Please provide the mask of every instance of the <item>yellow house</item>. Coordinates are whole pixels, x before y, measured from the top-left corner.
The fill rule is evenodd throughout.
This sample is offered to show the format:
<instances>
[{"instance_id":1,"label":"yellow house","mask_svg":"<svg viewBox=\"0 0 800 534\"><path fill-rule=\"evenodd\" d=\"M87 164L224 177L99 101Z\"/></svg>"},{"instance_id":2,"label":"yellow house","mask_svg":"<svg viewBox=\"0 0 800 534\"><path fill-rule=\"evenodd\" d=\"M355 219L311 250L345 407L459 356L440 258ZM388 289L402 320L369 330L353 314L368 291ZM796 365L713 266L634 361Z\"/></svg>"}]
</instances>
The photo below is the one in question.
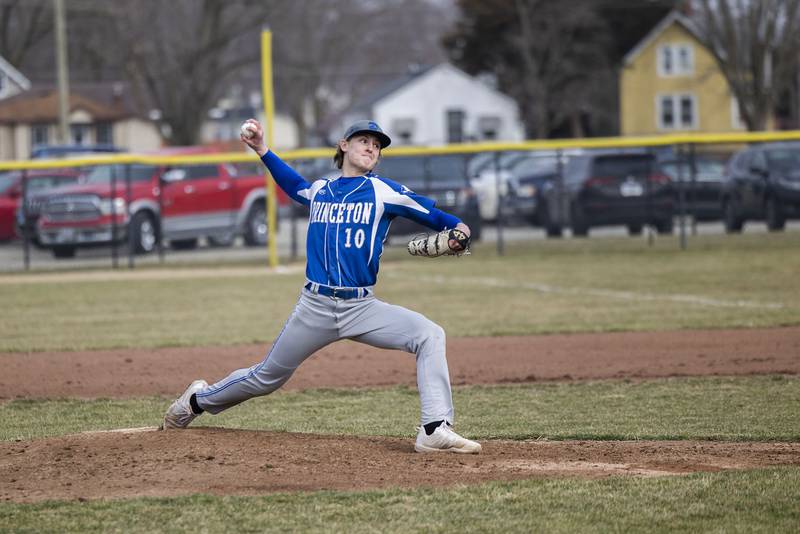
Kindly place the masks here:
<instances>
[{"instance_id":1,"label":"yellow house","mask_svg":"<svg viewBox=\"0 0 800 534\"><path fill-rule=\"evenodd\" d=\"M621 136L632 136L682 132L725 132L742 131L746 128L740 117L737 102L713 56L696 36L691 21L677 11L673 11L625 56L620 76L620 118Z\"/></svg>"}]
</instances>

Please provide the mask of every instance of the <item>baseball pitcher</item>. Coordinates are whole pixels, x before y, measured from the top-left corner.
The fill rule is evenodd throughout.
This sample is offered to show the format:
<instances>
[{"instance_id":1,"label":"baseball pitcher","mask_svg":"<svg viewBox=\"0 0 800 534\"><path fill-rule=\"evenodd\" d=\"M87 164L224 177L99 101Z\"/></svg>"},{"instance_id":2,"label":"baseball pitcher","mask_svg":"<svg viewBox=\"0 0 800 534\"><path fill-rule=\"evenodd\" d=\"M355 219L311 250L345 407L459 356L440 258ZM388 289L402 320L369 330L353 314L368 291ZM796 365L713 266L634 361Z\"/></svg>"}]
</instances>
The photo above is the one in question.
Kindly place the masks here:
<instances>
[{"instance_id":1,"label":"baseball pitcher","mask_svg":"<svg viewBox=\"0 0 800 534\"><path fill-rule=\"evenodd\" d=\"M237 370L213 385L197 379L169 408L164 418L163 429L184 429L202 412L216 414L254 397L270 394L285 384L299 366L316 351L335 341L346 338L381 348L402 350L416 355L417 383L421 404L421 421L414 448L419 452L479 453L481 444L462 437L453 430L454 414L446 355L445 333L442 328L419 313L378 300L373 293L384 243L390 224L395 217L407 217L440 233L409 243L409 252L416 255L433 256L468 253L470 229L457 218L436 208L434 201L416 194L406 187L374 172L382 151L392 141L375 122L365 120L354 123L339 141L334 161L343 174L335 179L320 179L309 183L266 146L261 125L251 118L242 127L242 140L259 155L278 185L293 199L309 208L306 280L294 309L264 360L250 368Z\"/></svg>"}]
</instances>

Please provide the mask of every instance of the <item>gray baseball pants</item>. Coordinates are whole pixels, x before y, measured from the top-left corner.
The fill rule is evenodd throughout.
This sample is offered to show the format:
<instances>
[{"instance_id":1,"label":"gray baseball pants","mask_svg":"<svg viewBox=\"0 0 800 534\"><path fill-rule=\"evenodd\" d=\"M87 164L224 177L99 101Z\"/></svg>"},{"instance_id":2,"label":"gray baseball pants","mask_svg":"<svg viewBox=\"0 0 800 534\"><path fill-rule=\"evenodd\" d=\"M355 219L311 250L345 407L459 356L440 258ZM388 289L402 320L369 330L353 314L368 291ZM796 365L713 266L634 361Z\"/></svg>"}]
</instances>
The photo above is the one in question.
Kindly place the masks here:
<instances>
[{"instance_id":1,"label":"gray baseball pants","mask_svg":"<svg viewBox=\"0 0 800 534\"><path fill-rule=\"evenodd\" d=\"M446 355L445 333L442 328L419 313L381 301L373 296L344 300L316 294L303 288L297 304L264 361L252 367L235 371L227 377L196 394L197 404L209 413L216 414L251 398L270 394L285 384L295 371L309 356L332 342L346 338L380 348L401 350L416 354L417 382L421 405L421 424L443 420L454 423L454 414Z\"/></svg>"}]
</instances>

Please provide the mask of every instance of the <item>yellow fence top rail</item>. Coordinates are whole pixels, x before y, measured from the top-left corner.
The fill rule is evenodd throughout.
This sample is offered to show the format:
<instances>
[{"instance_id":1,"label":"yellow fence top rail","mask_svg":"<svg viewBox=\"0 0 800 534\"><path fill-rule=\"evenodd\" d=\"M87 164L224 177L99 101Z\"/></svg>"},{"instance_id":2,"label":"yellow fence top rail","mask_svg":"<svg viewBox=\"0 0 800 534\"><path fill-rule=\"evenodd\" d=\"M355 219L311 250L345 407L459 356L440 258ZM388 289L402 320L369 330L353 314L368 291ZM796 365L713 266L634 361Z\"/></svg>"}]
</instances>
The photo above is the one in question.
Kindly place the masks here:
<instances>
[{"instance_id":1,"label":"yellow fence top rail","mask_svg":"<svg viewBox=\"0 0 800 534\"><path fill-rule=\"evenodd\" d=\"M537 140L518 142L490 142L455 144L430 147L405 146L389 148L383 153L385 157L419 155L470 154L483 152L553 150L582 148L586 149L648 147L677 145L720 144L737 144L800 140L800 129L791 131L726 133L711 134L705 133L685 133L655 136L545 140ZM183 155L121 154L59 159L26 160L18 161L0 161L0 171L15 170L30 170L115 164L119 165L132 164L169 165L186 164L241 163L258 161L254 153L241 151L218 153ZM306 148L277 152L284 160L332 158L334 154L333 148Z\"/></svg>"}]
</instances>

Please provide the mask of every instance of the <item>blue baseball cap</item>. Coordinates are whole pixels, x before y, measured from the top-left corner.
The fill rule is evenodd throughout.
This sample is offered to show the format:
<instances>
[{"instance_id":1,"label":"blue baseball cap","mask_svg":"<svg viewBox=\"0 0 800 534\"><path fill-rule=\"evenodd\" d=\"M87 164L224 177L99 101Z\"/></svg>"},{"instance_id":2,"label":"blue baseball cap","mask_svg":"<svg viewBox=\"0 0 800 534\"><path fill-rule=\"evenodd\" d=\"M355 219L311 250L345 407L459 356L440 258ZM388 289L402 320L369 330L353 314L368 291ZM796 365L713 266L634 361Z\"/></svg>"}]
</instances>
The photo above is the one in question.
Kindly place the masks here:
<instances>
[{"instance_id":1,"label":"blue baseball cap","mask_svg":"<svg viewBox=\"0 0 800 534\"><path fill-rule=\"evenodd\" d=\"M382 149L390 145L391 141L390 137L386 135L376 122L369 120L359 120L352 124L346 131L343 138L347 140L359 133L369 133L375 135L379 140Z\"/></svg>"}]
</instances>

